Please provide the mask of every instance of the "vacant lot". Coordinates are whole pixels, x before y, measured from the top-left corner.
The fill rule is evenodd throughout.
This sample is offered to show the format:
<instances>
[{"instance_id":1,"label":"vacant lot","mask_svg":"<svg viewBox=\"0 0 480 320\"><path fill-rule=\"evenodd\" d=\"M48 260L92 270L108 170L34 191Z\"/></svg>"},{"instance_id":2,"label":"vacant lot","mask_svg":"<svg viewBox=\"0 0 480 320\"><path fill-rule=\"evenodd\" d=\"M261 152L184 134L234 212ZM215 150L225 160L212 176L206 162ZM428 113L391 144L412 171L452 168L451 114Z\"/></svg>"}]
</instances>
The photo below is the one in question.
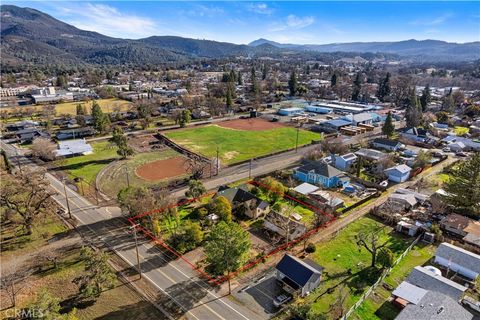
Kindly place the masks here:
<instances>
[{"instance_id":1,"label":"vacant lot","mask_svg":"<svg viewBox=\"0 0 480 320\"><path fill-rule=\"evenodd\" d=\"M312 307L315 311L329 315L329 318L334 318L330 311L334 302L344 300L343 306L346 311L354 304L369 286L370 286L377 280L381 273L380 269L370 267L371 256L364 248L360 248L356 245L355 236L362 231L374 230L377 226L383 226L381 223L369 217L365 217L356 221L340 232L334 239L318 244L315 253L309 257L325 268L321 284L307 299L308 302L312 303ZM408 246L411 240L393 232L391 227L385 227L380 243L387 242L387 247L397 256L403 252Z\"/></svg>"},{"instance_id":2,"label":"vacant lot","mask_svg":"<svg viewBox=\"0 0 480 320\"><path fill-rule=\"evenodd\" d=\"M211 158L216 157L217 147L222 164L230 164L235 163L276 152L294 148L296 143L297 129L290 127L279 127L274 129L250 131L225 128L220 125L210 125L199 127L172 131L165 133L166 136L182 146ZM303 130L299 130L298 139L299 146L311 143L312 140L317 140L321 137L319 134Z\"/></svg>"},{"instance_id":3,"label":"vacant lot","mask_svg":"<svg viewBox=\"0 0 480 320\"><path fill-rule=\"evenodd\" d=\"M119 191L123 188L127 186L127 177L128 182L131 186L150 185L165 183L172 179L186 175L185 158L170 148L166 148L159 151L148 152L144 153L137 153L131 158L113 163L104 168L99 177L99 187L101 191L115 198Z\"/></svg>"}]
</instances>

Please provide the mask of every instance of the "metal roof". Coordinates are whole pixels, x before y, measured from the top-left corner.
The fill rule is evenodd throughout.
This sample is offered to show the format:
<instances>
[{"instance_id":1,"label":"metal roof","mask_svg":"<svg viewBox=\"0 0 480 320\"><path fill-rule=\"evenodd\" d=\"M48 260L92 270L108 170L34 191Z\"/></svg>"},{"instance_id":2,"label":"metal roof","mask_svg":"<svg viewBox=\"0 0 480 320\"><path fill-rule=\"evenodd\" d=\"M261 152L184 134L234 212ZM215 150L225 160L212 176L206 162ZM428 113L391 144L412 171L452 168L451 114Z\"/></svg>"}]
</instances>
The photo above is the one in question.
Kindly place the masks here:
<instances>
[{"instance_id":1,"label":"metal roof","mask_svg":"<svg viewBox=\"0 0 480 320\"><path fill-rule=\"evenodd\" d=\"M287 277L296 284L301 287L305 286L313 276L320 276L322 272L323 268L312 261L307 262L303 261L298 258L288 254L285 254L281 261L277 264L276 269Z\"/></svg>"},{"instance_id":2,"label":"metal roof","mask_svg":"<svg viewBox=\"0 0 480 320\"><path fill-rule=\"evenodd\" d=\"M419 302L428 291L409 283L405 281L403 281L392 293L392 294L405 300L411 303L416 304Z\"/></svg>"},{"instance_id":3,"label":"metal roof","mask_svg":"<svg viewBox=\"0 0 480 320\"><path fill-rule=\"evenodd\" d=\"M464 249L445 242L437 248L435 256L438 256L461 266L465 268L480 274L480 255L471 252Z\"/></svg>"},{"instance_id":4,"label":"metal roof","mask_svg":"<svg viewBox=\"0 0 480 320\"><path fill-rule=\"evenodd\" d=\"M303 183L292 189L295 191L304 195L310 194L311 193L319 189L320 188L316 186L308 183Z\"/></svg>"}]
</instances>

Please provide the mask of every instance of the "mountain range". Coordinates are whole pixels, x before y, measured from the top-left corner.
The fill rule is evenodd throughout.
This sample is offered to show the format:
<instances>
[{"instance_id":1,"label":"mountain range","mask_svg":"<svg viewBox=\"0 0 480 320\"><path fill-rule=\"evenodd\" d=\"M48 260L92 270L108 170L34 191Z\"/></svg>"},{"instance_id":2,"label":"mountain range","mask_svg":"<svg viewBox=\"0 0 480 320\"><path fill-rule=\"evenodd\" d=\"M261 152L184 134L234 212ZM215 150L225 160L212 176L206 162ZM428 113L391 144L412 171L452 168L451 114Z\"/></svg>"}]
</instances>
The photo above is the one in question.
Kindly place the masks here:
<instances>
[{"instance_id":1,"label":"mountain range","mask_svg":"<svg viewBox=\"0 0 480 320\"><path fill-rule=\"evenodd\" d=\"M2 66L9 65L32 64L42 65L55 64L120 64L135 65L169 63L181 63L200 58L210 59L242 56L247 57L264 56L277 57L297 55L312 57L339 52L356 53L378 53L397 54L412 58L427 60L471 60L480 58L480 42L458 44L432 40L419 41L411 40L396 42L374 42L313 45L282 44L263 39L256 40L246 46L231 43L193 39L171 36L153 36L137 40L109 37L96 32L82 30L54 18L38 10L3 4L0 8L1 14L1 40Z\"/></svg>"}]
</instances>

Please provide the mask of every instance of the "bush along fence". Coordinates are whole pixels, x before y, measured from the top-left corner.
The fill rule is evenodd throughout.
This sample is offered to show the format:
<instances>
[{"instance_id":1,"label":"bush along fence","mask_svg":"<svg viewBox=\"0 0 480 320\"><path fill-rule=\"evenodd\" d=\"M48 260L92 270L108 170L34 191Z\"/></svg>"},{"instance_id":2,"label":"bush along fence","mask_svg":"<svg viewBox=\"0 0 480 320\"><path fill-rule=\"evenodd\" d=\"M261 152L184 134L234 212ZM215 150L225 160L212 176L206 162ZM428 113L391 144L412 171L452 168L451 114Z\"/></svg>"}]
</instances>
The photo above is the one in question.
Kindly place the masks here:
<instances>
[{"instance_id":1,"label":"bush along fence","mask_svg":"<svg viewBox=\"0 0 480 320\"><path fill-rule=\"evenodd\" d=\"M407 255L418 242L422 238L422 234L417 237L403 253L396 259L391 267L385 270L379 278L360 298L350 309L343 317L342 320L347 320L354 312L369 296L384 280L390 273L395 266Z\"/></svg>"}]
</instances>

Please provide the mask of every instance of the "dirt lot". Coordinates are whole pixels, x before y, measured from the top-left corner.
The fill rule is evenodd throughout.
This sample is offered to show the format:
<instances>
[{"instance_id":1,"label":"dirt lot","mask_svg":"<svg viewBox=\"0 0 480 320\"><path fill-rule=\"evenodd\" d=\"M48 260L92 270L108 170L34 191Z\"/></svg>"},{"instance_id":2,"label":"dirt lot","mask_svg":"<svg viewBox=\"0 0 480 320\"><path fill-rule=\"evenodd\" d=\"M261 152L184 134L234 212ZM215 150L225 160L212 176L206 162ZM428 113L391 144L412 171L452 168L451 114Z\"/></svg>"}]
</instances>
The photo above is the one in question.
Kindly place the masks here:
<instances>
[{"instance_id":1,"label":"dirt lot","mask_svg":"<svg viewBox=\"0 0 480 320\"><path fill-rule=\"evenodd\" d=\"M274 122L270 122L266 120L258 118L253 118L249 119L239 119L228 121L217 123L221 127L239 130L256 131L260 131L274 129L284 127L282 124Z\"/></svg>"},{"instance_id":2,"label":"dirt lot","mask_svg":"<svg viewBox=\"0 0 480 320\"><path fill-rule=\"evenodd\" d=\"M185 162L185 158L180 156L163 160L159 160L147 163L139 167L134 172L141 178L148 181L156 181L168 178L179 176L187 173Z\"/></svg>"},{"instance_id":3,"label":"dirt lot","mask_svg":"<svg viewBox=\"0 0 480 320\"><path fill-rule=\"evenodd\" d=\"M141 136L133 136L128 138L128 144L138 153L148 152L153 151L158 151L166 147L164 144L152 135L143 135Z\"/></svg>"}]
</instances>

